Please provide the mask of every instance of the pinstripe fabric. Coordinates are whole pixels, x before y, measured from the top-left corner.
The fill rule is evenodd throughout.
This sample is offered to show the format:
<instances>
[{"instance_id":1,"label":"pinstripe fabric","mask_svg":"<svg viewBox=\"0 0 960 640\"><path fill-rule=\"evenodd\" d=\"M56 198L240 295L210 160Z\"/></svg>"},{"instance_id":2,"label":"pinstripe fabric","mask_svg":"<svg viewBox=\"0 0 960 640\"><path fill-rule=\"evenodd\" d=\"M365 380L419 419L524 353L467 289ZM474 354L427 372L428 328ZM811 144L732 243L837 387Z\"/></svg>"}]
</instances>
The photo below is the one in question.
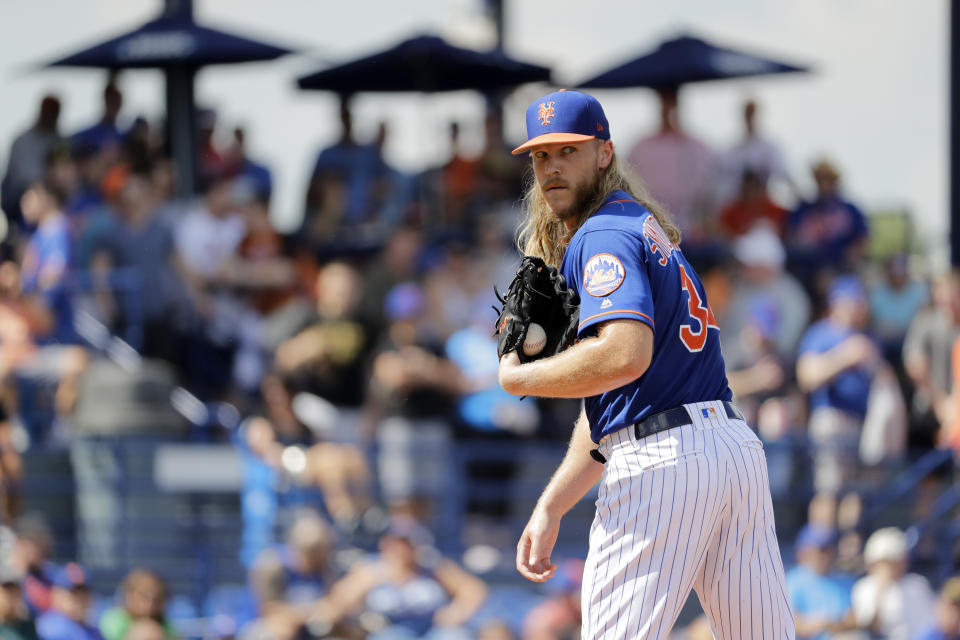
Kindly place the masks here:
<instances>
[{"instance_id":1,"label":"pinstripe fabric","mask_svg":"<svg viewBox=\"0 0 960 640\"><path fill-rule=\"evenodd\" d=\"M607 460L596 501L596 513L590 532L590 549L584 574L582 637L586 640L643 640L667 637L692 588L696 591L717 639L793 639L795 635L775 530L765 458L761 443L743 421L728 419L720 402L687 404L693 423L635 441L627 428L606 436L598 447Z\"/></svg>"}]
</instances>

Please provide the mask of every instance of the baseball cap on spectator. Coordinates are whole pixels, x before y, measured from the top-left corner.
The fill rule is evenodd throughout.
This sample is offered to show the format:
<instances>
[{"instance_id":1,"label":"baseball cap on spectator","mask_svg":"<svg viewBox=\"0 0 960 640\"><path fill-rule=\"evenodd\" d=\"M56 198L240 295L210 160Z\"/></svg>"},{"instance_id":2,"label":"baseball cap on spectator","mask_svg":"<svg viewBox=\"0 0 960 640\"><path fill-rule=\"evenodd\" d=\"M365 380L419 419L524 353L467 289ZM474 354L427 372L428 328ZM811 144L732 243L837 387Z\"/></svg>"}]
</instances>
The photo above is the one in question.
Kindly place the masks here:
<instances>
[{"instance_id":1,"label":"baseball cap on spectator","mask_svg":"<svg viewBox=\"0 0 960 640\"><path fill-rule=\"evenodd\" d=\"M425 297L421 288L415 283L406 282L396 285L387 294L384 305L385 314L393 321L410 319L419 315L425 303Z\"/></svg>"},{"instance_id":2,"label":"baseball cap on spectator","mask_svg":"<svg viewBox=\"0 0 960 640\"><path fill-rule=\"evenodd\" d=\"M738 261L747 266L767 267L773 269L781 269L785 263L786 255L782 242L770 224L759 222L752 226L750 230L736 239L733 245L733 254Z\"/></svg>"},{"instance_id":3,"label":"baseball cap on spectator","mask_svg":"<svg viewBox=\"0 0 960 640\"><path fill-rule=\"evenodd\" d=\"M814 547L820 549L825 549L833 545L837 539L836 532L832 529L827 528L823 526L814 524L807 524L800 530L795 541L795 549L798 551L802 549Z\"/></svg>"},{"instance_id":4,"label":"baseball cap on spectator","mask_svg":"<svg viewBox=\"0 0 960 640\"><path fill-rule=\"evenodd\" d=\"M856 276L847 275L838 277L831 283L828 294L828 302L831 304L844 300L857 300L861 301L866 299L866 295L863 287L859 280Z\"/></svg>"},{"instance_id":5,"label":"baseball cap on spectator","mask_svg":"<svg viewBox=\"0 0 960 640\"><path fill-rule=\"evenodd\" d=\"M867 540L863 551L864 562L868 565L883 561L898 562L907 558L908 552L908 545L906 536L903 531L895 527L885 527L874 532Z\"/></svg>"},{"instance_id":6,"label":"baseball cap on spectator","mask_svg":"<svg viewBox=\"0 0 960 640\"><path fill-rule=\"evenodd\" d=\"M569 142L582 142L594 139L610 140L610 131L608 122L600 103L591 95L576 91L560 90L533 101L526 111L526 128L528 136L528 141L513 150L514 155L521 153L536 145Z\"/></svg>"},{"instance_id":7,"label":"baseball cap on spectator","mask_svg":"<svg viewBox=\"0 0 960 640\"><path fill-rule=\"evenodd\" d=\"M81 566L73 562L69 562L53 574L52 581L54 586L61 588L70 590L80 588L89 588L88 579L86 573Z\"/></svg>"}]
</instances>

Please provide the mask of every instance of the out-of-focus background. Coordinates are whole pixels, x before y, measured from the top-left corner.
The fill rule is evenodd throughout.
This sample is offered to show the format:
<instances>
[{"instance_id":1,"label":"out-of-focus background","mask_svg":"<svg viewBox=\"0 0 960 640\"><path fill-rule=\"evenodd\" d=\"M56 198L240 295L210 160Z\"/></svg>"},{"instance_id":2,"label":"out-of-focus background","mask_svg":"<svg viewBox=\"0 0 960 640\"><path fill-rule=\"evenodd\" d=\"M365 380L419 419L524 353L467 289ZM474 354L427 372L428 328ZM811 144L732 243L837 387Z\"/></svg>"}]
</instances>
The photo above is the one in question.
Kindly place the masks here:
<instances>
[{"instance_id":1,"label":"out-of-focus background","mask_svg":"<svg viewBox=\"0 0 960 640\"><path fill-rule=\"evenodd\" d=\"M593 509L590 495L566 517L555 554L560 575L542 586L523 581L513 569L513 548L531 508L564 450L579 402L512 398L497 387L492 284L507 285L519 258L514 243L528 160L508 152L524 139L525 105L557 87L589 87L605 106L619 157L672 213L685 235L681 247L705 281L737 403L765 442L777 522L800 637L956 638L960 632L955 470L960 424L954 373L960 365L960 277L949 268L948 118L949 4L849 1L682 3L414 0L398 3L222 0L53 0L3 4L0 23L0 209L0 633L11 638L497 638L577 638L581 613L577 594ZM694 596L682 613L672 638L711 637Z\"/></svg>"}]
</instances>

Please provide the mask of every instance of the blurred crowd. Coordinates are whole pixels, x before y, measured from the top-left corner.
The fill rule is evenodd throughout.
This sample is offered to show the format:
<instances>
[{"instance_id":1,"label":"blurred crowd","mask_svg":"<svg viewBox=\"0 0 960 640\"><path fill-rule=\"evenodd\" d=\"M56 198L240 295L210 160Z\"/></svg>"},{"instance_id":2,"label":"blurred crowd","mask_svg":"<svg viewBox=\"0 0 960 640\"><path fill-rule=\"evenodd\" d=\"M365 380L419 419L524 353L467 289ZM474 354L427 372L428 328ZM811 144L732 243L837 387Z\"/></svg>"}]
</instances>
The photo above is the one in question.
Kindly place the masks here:
<instances>
[{"instance_id":1,"label":"blurred crowd","mask_svg":"<svg viewBox=\"0 0 960 640\"><path fill-rule=\"evenodd\" d=\"M233 443L242 463L242 540L237 554L249 575L248 595L201 635L255 638L578 638L580 561L571 558L541 600L507 616L490 613L495 594L481 576L440 553L483 541L509 556L513 532L509 526L519 443L562 443L568 436L578 402L512 398L498 387L492 284L507 285L520 258L513 243L528 161L510 155L498 109L487 112L481 153L464 153L458 123L449 124L449 159L414 175L391 167L382 153L390 130L382 124L370 140L356 139L348 97L340 101L340 138L319 152L304 190L301 223L289 234L274 229L272 171L248 153L244 128L221 123L211 108L197 113L199 172L196 198L178 198L178 176L158 124L125 112L119 82L111 77L102 93L102 119L79 132L61 132L59 97L43 97L35 121L12 143L0 188L6 231L0 250L0 520L7 538L0 591L0 637L51 640L173 638L192 634L166 617L169 592L160 574L114 552L123 505L112 496L104 442L145 436L168 440ZM791 175L785 153L761 127L758 103L743 103L741 137L727 149L713 149L682 127L677 91L663 90L657 129L639 141L619 141L618 153L674 216L684 236L682 247L702 276L721 334L730 383L739 406L766 443L774 501L809 506L809 515L786 520L784 546L796 552L788 580L800 638L960 638L960 587L937 544L905 535L906 528L925 519L954 472L949 453L917 483L897 527L878 527L867 511L896 475L936 451L959 447L960 275L934 271L906 240L887 255L870 254L871 221L843 191L842 170L826 156L812 161L809 176ZM27 508L22 485L31 450L68 449L77 488L78 564L53 565L53 536ZM440 541L436 514L460 475L466 478L464 540ZM105 608L91 592L86 570L132 568ZM456 466L462 446L492 448L496 453ZM708 637L697 619L677 637ZM940 571L910 573L935 557Z\"/></svg>"}]
</instances>

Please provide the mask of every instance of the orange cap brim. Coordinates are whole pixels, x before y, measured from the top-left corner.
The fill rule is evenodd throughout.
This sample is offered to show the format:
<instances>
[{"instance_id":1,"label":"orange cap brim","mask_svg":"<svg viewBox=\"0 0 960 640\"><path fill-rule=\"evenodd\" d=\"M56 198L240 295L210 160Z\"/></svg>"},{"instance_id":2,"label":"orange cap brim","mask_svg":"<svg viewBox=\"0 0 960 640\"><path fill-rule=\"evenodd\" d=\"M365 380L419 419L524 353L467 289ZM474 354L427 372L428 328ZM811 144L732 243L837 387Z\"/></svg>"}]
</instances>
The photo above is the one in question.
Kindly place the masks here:
<instances>
[{"instance_id":1,"label":"orange cap brim","mask_svg":"<svg viewBox=\"0 0 960 640\"><path fill-rule=\"evenodd\" d=\"M512 151L513 156L519 154L535 146L545 144L549 144L569 142L581 142L596 139L596 136L568 133L554 132L556 133L548 133L534 137Z\"/></svg>"}]
</instances>

